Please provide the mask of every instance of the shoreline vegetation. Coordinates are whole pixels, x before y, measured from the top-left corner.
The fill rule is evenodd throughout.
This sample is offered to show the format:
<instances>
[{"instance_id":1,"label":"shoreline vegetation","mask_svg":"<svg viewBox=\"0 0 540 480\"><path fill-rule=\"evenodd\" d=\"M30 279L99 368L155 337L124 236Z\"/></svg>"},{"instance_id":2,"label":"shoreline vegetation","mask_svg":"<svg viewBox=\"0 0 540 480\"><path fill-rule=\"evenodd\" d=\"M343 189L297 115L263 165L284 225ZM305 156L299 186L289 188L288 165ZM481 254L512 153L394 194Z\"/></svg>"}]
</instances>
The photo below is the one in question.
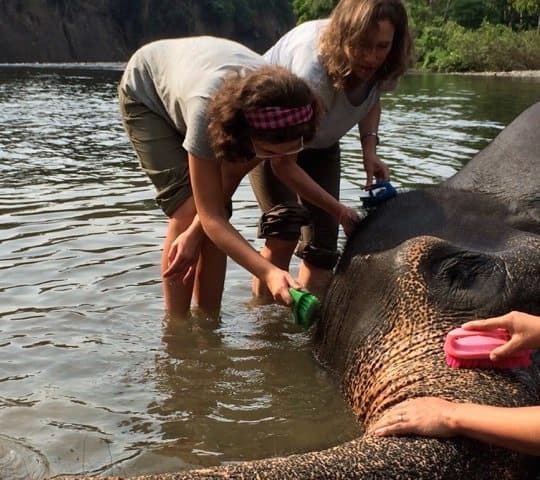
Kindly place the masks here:
<instances>
[{"instance_id":1,"label":"shoreline vegetation","mask_svg":"<svg viewBox=\"0 0 540 480\"><path fill-rule=\"evenodd\" d=\"M409 16L409 22L414 40L415 62L412 68L418 71L434 73L465 73L474 75L537 77L540 69L540 0L404 0ZM298 22L328 16L339 0L292 0L294 12Z\"/></svg>"},{"instance_id":2,"label":"shoreline vegetation","mask_svg":"<svg viewBox=\"0 0 540 480\"><path fill-rule=\"evenodd\" d=\"M473 76L489 76L512 77L519 77L536 78L540 78L540 70L512 70L510 71L497 71L475 72L456 72L456 74L466 75Z\"/></svg>"},{"instance_id":3,"label":"shoreline vegetation","mask_svg":"<svg viewBox=\"0 0 540 480\"><path fill-rule=\"evenodd\" d=\"M473 71L467 72L461 71L435 72L422 69L411 69L407 72L410 74L423 74L427 73L439 75L451 75L474 76L506 77L525 78L536 78L540 79L540 70L521 70L499 71Z\"/></svg>"}]
</instances>

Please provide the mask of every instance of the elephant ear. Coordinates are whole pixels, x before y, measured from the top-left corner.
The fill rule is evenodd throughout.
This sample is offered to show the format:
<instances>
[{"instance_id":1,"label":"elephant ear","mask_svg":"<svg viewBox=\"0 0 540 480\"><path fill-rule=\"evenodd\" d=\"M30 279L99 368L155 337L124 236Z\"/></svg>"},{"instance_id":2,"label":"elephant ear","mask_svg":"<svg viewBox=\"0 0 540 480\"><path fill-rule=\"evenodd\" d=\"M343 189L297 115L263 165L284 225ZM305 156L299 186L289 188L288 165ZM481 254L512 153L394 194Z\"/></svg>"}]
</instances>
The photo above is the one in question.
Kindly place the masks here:
<instances>
[{"instance_id":1,"label":"elephant ear","mask_svg":"<svg viewBox=\"0 0 540 480\"><path fill-rule=\"evenodd\" d=\"M488 146L473 157L467 165L456 174L442 184L454 189L488 194L496 197L503 201L508 207L528 223L536 224L535 232L540 230L540 101L523 112L506 127L499 134Z\"/></svg>"}]
</instances>

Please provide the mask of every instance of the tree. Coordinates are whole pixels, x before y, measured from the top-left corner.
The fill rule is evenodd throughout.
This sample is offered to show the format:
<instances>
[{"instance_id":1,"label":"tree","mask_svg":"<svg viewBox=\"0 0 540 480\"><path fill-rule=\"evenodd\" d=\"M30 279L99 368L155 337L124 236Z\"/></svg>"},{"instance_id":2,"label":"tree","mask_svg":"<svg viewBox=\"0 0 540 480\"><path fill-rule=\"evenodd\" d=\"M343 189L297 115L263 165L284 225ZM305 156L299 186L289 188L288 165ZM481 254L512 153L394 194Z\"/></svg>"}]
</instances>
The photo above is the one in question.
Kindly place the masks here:
<instances>
[{"instance_id":1,"label":"tree","mask_svg":"<svg viewBox=\"0 0 540 480\"><path fill-rule=\"evenodd\" d=\"M524 14L528 14L537 17L537 27L540 31L540 0L508 0L512 6L520 14L521 20Z\"/></svg>"},{"instance_id":2,"label":"tree","mask_svg":"<svg viewBox=\"0 0 540 480\"><path fill-rule=\"evenodd\" d=\"M449 19L455 21L459 24L467 28L478 29L484 21L491 23L497 24L504 21L504 11L497 7L495 3L491 1L481 0L454 0L449 10Z\"/></svg>"},{"instance_id":3,"label":"tree","mask_svg":"<svg viewBox=\"0 0 540 480\"><path fill-rule=\"evenodd\" d=\"M540 0L510 0L511 5L516 11L533 15L540 15Z\"/></svg>"},{"instance_id":4,"label":"tree","mask_svg":"<svg viewBox=\"0 0 540 480\"><path fill-rule=\"evenodd\" d=\"M293 9L299 23L310 20L327 17L338 2L338 0L293 0Z\"/></svg>"}]
</instances>

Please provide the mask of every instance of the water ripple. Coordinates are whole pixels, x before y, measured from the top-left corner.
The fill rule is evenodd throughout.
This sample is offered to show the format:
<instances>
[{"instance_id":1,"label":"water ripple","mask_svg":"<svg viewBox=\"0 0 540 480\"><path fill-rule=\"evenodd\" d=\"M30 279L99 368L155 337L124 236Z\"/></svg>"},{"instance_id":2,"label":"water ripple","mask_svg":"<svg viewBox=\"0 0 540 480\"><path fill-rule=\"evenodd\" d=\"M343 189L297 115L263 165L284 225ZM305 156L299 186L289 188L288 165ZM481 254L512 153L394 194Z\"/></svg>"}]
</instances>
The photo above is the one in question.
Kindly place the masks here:
<instances>
[{"instance_id":1,"label":"water ripple","mask_svg":"<svg viewBox=\"0 0 540 480\"><path fill-rule=\"evenodd\" d=\"M0 434L0 471L2 474L2 478L13 480L38 480L46 478L49 472L47 460L38 452L27 446L23 443Z\"/></svg>"}]
</instances>

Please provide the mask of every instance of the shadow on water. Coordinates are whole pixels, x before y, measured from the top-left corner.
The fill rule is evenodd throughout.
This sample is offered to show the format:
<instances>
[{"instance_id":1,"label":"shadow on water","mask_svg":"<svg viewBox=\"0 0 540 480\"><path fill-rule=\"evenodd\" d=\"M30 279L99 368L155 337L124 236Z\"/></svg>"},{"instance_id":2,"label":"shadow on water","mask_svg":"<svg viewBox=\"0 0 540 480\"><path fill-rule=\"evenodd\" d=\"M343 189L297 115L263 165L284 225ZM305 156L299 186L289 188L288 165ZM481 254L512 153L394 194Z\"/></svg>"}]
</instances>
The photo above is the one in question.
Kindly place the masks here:
<instances>
[{"instance_id":1,"label":"shadow on water","mask_svg":"<svg viewBox=\"0 0 540 480\"><path fill-rule=\"evenodd\" d=\"M198 318L183 323L164 320L158 262L166 221L152 200L153 190L139 168L118 116L115 92L122 65L0 66L0 342L0 422L4 436L0 438L0 450L14 452L15 460L6 466L0 462L0 478L8 468L11 478L30 478L31 465L36 478L63 473L100 473L136 475L326 448L355 437L360 430L332 378L317 365L311 354L309 336L289 321L290 313L284 307L259 305L251 301L249 274L230 261L221 320L217 325ZM397 92L384 96L379 154L391 166L394 184L400 189L435 184L453 174L492 139L505 124L540 97L539 81L440 75L408 75ZM365 181L357 137L353 131L343 139L343 202L356 207ZM243 181L234 197L233 223L256 249L262 245L255 235L259 211L248 183Z\"/></svg>"}]
</instances>

